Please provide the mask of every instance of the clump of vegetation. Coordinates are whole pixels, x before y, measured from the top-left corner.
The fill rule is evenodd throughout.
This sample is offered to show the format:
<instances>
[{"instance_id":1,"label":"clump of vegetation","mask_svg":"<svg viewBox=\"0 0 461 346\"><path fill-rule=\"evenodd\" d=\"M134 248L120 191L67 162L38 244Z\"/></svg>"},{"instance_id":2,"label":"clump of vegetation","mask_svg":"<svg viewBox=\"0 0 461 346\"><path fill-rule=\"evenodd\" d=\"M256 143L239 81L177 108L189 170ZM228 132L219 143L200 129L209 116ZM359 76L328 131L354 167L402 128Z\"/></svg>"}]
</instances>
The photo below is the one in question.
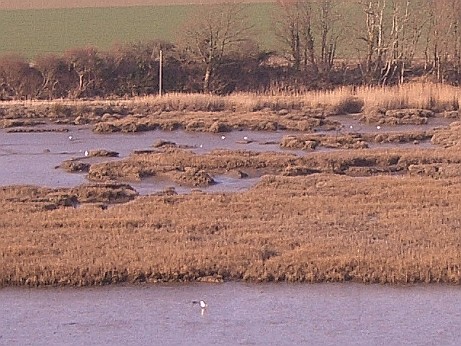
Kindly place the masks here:
<instances>
[{"instance_id":1,"label":"clump of vegetation","mask_svg":"<svg viewBox=\"0 0 461 346\"><path fill-rule=\"evenodd\" d=\"M364 101L358 97L350 96L341 100L336 104L333 106L332 110L333 114L339 115L361 113L363 109L364 105Z\"/></svg>"}]
</instances>

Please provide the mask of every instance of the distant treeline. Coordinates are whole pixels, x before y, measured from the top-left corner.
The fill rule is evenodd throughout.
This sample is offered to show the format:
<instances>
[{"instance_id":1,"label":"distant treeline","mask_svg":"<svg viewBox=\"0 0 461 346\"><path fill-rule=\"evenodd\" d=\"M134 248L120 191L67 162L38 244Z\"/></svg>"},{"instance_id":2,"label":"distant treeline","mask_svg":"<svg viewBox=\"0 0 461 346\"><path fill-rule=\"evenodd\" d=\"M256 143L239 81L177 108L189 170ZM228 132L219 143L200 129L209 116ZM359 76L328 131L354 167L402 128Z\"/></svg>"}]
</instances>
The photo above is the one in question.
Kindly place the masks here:
<instances>
[{"instance_id":1,"label":"distant treeline","mask_svg":"<svg viewBox=\"0 0 461 346\"><path fill-rule=\"evenodd\" d=\"M108 51L100 51L93 47L79 48L71 50L61 55L47 55L41 56L30 62L18 55L7 55L0 57L0 100L25 99L87 98L126 97L149 95L159 93L160 49L163 53L162 68L162 92L203 92L204 66L200 61L189 60L182 56L173 44L157 41L123 45ZM213 77L209 87L210 92L218 94L227 94L238 91L247 92L293 91L322 88L336 84L347 84L360 83L360 78L352 80L354 73L345 73L339 69L327 80L309 78L310 76L289 66L283 59L269 52L254 50L226 56L213 72Z\"/></svg>"},{"instance_id":2,"label":"distant treeline","mask_svg":"<svg viewBox=\"0 0 461 346\"><path fill-rule=\"evenodd\" d=\"M90 47L75 48L60 54L41 55L30 61L18 55L5 55L0 58L0 100L26 99L133 97L159 93L160 79L162 92L203 92L221 94L236 92L284 92L293 93L316 89L327 89L345 85L390 85L420 79L459 85L461 78L461 0L359 0L361 14L353 19L362 21L361 30L352 37L343 37L349 21L334 0L303 0L285 1L279 0L273 20L274 32L280 42L280 51L272 52L261 49L245 14L245 4L214 5L185 23L182 37L175 43L158 40L118 45L106 50ZM352 41L360 43L356 58L338 56L342 46L350 45Z\"/></svg>"}]
</instances>

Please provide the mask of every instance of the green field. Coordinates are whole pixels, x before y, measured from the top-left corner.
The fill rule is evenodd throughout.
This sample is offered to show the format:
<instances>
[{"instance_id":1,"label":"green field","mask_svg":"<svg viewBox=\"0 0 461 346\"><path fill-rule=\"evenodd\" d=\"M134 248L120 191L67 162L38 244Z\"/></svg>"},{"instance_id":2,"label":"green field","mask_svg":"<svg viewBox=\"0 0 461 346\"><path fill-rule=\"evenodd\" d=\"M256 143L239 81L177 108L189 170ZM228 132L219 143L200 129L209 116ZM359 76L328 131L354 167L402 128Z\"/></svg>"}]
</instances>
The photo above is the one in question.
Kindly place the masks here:
<instances>
[{"instance_id":1,"label":"green field","mask_svg":"<svg viewBox=\"0 0 461 346\"><path fill-rule=\"evenodd\" d=\"M195 11L200 10L200 5L175 5L173 6L152 6L100 8L52 9L22 10L0 10L0 54L15 52L31 58L40 54L60 53L70 48L92 45L105 50L116 43L155 39L162 39L173 41L180 35L181 26ZM257 34L255 38L264 48L273 49L277 43L271 27L271 20L274 4L248 4L248 15L254 23Z\"/></svg>"},{"instance_id":2,"label":"green field","mask_svg":"<svg viewBox=\"0 0 461 346\"><path fill-rule=\"evenodd\" d=\"M195 4L162 5L163 0L159 0L159 5L119 7L72 8L44 9L0 10L0 54L15 52L21 54L30 59L40 54L61 53L68 49L92 45L104 50L118 43L163 39L175 43L181 34L181 28L185 22L194 18L194 13L206 11L206 5L198 5L197 0L176 0L177 2L186 1L196 2ZM335 4L336 17L335 25L339 27L340 33L337 50L337 57L341 59L355 59L364 57L364 41L358 38L364 36L365 15L363 6L353 0L339 0ZM253 37L263 49L274 50L281 48L274 32L273 17L278 11L274 2L247 4L247 14L254 25L255 33ZM428 20L418 0L413 3L413 9L418 12L423 22ZM391 25L390 6L388 5L386 23L388 29ZM420 42L420 49L425 41L424 32ZM203 0L205 4L211 1Z\"/></svg>"}]
</instances>

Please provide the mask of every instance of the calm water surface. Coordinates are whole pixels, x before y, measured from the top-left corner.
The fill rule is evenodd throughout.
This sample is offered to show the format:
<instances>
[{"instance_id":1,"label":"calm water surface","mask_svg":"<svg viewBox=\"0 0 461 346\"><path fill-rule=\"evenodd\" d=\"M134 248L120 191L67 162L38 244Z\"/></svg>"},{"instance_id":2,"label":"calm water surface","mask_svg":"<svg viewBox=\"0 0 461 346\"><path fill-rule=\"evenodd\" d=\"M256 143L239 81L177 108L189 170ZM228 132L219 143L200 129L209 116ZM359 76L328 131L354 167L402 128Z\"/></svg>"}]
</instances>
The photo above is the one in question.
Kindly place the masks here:
<instances>
[{"instance_id":1,"label":"calm water surface","mask_svg":"<svg viewBox=\"0 0 461 346\"><path fill-rule=\"evenodd\" d=\"M90 162L109 160L105 158L84 158L85 150L104 149L119 152L121 158L126 157L134 151L152 149L153 144L159 140L166 140L174 142L179 145L189 147L198 154L206 153L216 149L284 152L293 153L301 156L312 154L298 150L291 150L280 148L279 143L283 137L292 134L300 134L286 131L265 132L237 131L221 134L179 131L154 131L131 134L118 133L106 134L94 134L89 127L67 126L68 132L20 133L8 133L4 130L0 130L0 186L19 184L27 184L51 187L73 187L88 182L84 174L68 173L60 169L56 169L63 161L71 159L79 159ZM427 130L442 126L447 126L451 121L450 119L430 118L428 124L422 125L410 125L396 126L382 125L379 131L375 125L362 124L355 116L330 117L341 122L344 127L344 132L379 133L381 130L385 132ZM240 179L223 176L214 177L218 184L206 188L207 192L239 191L247 189L257 182L259 178ZM142 194L147 194L161 191L166 187L174 186L179 193L188 193L191 189L176 185L170 181L160 181L155 179L145 180L131 185ZM397 144L389 144L379 145L373 144L373 148L395 148ZM421 142L418 147L430 147L430 142ZM401 147L415 147L413 143L397 145ZM245 144L244 138L248 138L250 142ZM68 140L71 135L73 140Z\"/></svg>"},{"instance_id":2,"label":"calm water surface","mask_svg":"<svg viewBox=\"0 0 461 346\"><path fill-rule=\"evenodd\" d=\"M225 134L225 139L221 138L222 134L202 133L179 131L168 132L164 131L155 131L132 134L115 133L111 134L94 134L89 128L69 127L70 132L28 133L9 133L0 129L0 186L19 184L28 184L52 187L73 187L88 182L84 174L68 173L56 167L66 160L80 158L84 161L107 160L107 158L84 158L85 150L102 149L117 151L121 158L126 157L134 151L139 150L153 149L153 144L159 140L168 140L182 146L187 146L197 153L206 153L216 149L263 151L286 151L277 144L286 133L280 132L255 132L239 131ZM209 189L220 191L228 190L233 191L250 187L255 181L238 179L231 179L227 177L217 177L218 184ZM155 181L136 184L132 184L143 193L150 193L160 191L166 186L175 186L172 182L159 182ZM239 143L245 136L253 141L248 144ZM191 190L176 186L185 193ZM301 151L289 151L301 154ZM68 140L71 135L73 140Z\"/></svg>"},{"instance_id":3,"label":"calm water surface","mask_svg":"<svg viewBox=\"0 0 461 346\"><path fill-rule=\"evenodd\" d=\"M220 284L155 285L74 289L0 289L0 345L211 345L393 345L458 345L461 341L461 287L432 285L427 286L392 287L388 286L347 284L327 284L307 285L226 283ZM191 301L205 299L209 305L202 315L200 308Z\"/></svg>"}]
</instances>

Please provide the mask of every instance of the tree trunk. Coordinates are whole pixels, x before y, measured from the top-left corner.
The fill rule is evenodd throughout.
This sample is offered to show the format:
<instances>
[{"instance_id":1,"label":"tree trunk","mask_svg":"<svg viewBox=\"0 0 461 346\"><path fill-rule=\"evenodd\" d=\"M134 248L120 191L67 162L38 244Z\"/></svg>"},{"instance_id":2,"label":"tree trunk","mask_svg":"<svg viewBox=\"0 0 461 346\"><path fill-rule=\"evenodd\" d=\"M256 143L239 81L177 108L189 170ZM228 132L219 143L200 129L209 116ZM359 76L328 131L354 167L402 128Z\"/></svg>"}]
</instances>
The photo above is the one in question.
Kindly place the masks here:
<instances>
[{"instance_id":1,"label":"tree trunk","mask_svg":"<svg viewBox=\"0 0 461 346\"><path fill-rule=\"evenodd\" d=\"M206 67L204 79L203 88L204 93L210 93L210 84L212 76L212 69L211 65L207 64Z\"/></svg>"}]
</instances>

